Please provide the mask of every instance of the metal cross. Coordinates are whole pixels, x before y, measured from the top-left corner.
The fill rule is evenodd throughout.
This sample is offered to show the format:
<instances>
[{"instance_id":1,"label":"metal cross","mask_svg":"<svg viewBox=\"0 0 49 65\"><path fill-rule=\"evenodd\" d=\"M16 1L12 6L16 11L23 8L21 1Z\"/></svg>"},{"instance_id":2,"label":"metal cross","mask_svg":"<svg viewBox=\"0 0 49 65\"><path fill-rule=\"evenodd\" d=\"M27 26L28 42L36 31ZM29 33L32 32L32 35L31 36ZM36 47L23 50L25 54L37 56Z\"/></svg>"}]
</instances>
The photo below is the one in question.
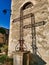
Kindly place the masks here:
<instances>
[{"instance_id":1,"label":"metal cross","mask_svg":"<svg viewBox=\"0 0 49 65\"><path fill-rule=\"evenodd\" d=\"M42 22L35 23L35 18L33 14L31 14L31 24L27 25L26 25L23 27L24 29L31 28L32 34L32 42L33 54L36 54L37 50L36 43L36 27L43 25L45 25L46 22L44 21L40 21Z\"/></svg>"},{"instance_id":2,"label":"metal cross","mask_svg":"<svg viewBox=\"0 0 49 65\"><path fill-rule=\"evenodd\" d=\"M23 16L23 11L21 9L20 13L20 17L15 19L12 21L13 23L19 21L20 21L20 37L19 42L20 46L19 49L20 51L24 51L24 46L23 48L24 43L23 34L23 20L32 16L30 15L33 13L30 13L26 15ZM17 47L17 46L16 45L16 47Z\"/></svg>"},{"instance_id":3,"label":"metal cross","mask_svg":"<svg viewBox=\"0 0 49 65\"><path fill-rule=\"evenodd\" d=\"M19 42L20 46L19 50L22 51L24 51L23 44L24 44L23 33L23 29L30 28L31 28L32 34L32 43L33 53L36 54L36 48L37 50L36 43L36 29L34 29L38 26L44 25L45 23L45 21L40 21L42 22L35 23L35 19L33 14L31 13L28 14L23 16L23 11L20 11L20 17L13 20L13 22L21 21L20 22L20 37ZM23 26L23 20L27 18L28 18L31 17L31 24Z\"/></svg>"}]
</instances>

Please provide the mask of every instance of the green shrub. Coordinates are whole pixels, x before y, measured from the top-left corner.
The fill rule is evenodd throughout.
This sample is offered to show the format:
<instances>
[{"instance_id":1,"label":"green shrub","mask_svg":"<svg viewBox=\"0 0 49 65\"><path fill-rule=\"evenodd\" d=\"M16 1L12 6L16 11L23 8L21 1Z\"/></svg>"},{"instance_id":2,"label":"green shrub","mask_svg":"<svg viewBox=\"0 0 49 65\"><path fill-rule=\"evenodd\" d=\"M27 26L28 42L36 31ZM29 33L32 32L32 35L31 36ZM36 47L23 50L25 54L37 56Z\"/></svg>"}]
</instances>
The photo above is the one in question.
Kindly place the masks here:
<instances>
[{"instance_id":1,"label":"green shrub","mask_svg":"<svg viewBox=\"0 0 49 65\"><path fill-rule=\"evenodd\" d=\"M12 63L10 64L13 65L13 59L8 57L7 55L1 55L0 58L0 63L4 63L8 62Z\"/></svg>"},{"instance_id":2,"label":"green shrub","mask_svg":"<svg viewBox=\"0 0 49 65\"><path fill-rule=\"evenodd\" d=\"M7 56L5 55L1 55L0 58L0 63L4 63L5 59L6 61Z\"/></svg>"},{"instance_id":3,"label":"green shrub","mask_svg":"<svg viewBox=\"0 0 49 65\"><path fill-rule=\"evenodd\" d=\"M0 29L0 33L5 34L6 33L5 29L1 27Z\"/></svg>"}]
</instances>

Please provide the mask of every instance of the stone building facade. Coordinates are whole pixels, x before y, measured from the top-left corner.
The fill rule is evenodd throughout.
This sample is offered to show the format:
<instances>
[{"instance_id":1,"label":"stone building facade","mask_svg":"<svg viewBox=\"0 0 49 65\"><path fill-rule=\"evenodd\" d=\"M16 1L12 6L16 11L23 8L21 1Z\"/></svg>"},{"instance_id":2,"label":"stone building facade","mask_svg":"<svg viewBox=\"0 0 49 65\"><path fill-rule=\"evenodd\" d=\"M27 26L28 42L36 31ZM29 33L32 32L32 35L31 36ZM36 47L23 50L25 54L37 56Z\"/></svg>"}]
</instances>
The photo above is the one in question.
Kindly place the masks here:
<instances>
[{"instance_id":1,"label":"stone building facade","mask_svg":"<svg viewBox=\"0 0 49 65\"><path fill-rule=\"evenodd\" d=\"M15 52L15 49L16 45L20 42L18 41L20 37L20 20L19 22L17 18L19 17L20 17L20 13L22 13L20 11L23 6L24 6L23 11L23 16L26 15L30 13L34 14L35 19L35 23L43 21L46 21L46 23L47 24L36 27L36 44L38 49L37 50L37 54L42 57L42 60L43 58L46 62L46 65L49 65L49 13L48 15L49 11L49 7L48 9L49 5L48 6L49 2L48 0L47 1L45 0L12 0L12 5L11 6L12 12L10 26L10 31L9 40L9 44L8 55L11 56L13 52L14 50ZM32 41L31 28L30 28L23 30L24 32L24 42L27 47L27 50L31 51L32 54L32 48L31 44L32 46ZM24 19L23 22L24 25L27 25L31 23L31 17ZM32 4L27 4L30 3ZM16 20L17 19L17 22ZM14 21L16 22L13 22Z\"/></svg>"}]
</instances>

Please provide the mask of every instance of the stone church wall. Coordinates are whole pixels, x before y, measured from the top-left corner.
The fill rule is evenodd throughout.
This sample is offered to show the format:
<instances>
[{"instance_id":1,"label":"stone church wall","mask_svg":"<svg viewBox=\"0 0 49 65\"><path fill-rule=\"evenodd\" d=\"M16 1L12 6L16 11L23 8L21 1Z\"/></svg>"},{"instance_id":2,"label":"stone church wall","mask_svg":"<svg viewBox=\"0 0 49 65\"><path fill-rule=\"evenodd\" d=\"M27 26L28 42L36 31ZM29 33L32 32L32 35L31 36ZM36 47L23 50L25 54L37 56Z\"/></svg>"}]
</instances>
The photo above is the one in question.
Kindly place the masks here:
<instances>
[{"instance_id":1,"label":"stone church wall","mask_svg":"<svg viewBox=\"0 0 49 65\"><path fill-rule=\"evenodd\" d=\"M12 0L12 5L11 6L12 12L10 26L10 30L9 43L9 50L8 55L12 55L12 52L15 51L15 47L17 43L18 45L19 41L18 42L19 38L20 34L19 35L20 31L19 33L20 29L20 22L18 21L13 23L12 21L17 18L20 17L20 9L25 3L29 1L33 3L33 6L32 7L25 10L23 14L24 15L25 15L29 13L33 13L35 17L35 22L46 21L47 22L43 27L43 25L36 27L36 41L38 49L37 50L37 54L43 58L41 59L44 59L45 60L47 64L45 65L49 65L49 13L48 15L49 11L49 7L48 9L49 5L48 4L49 2L45 0ZM32 53L32 50L31 43L32 45L31 41L32 43L31 36L31 29L27 28L29 29L25 29L24 32L24 41L25 39L24 43L26 44L27 48L28 51L29 49ZM24 25L27 24L31 23L31 18L26 18L28 19L23 20Z\"/></svg>"}]
</instances>

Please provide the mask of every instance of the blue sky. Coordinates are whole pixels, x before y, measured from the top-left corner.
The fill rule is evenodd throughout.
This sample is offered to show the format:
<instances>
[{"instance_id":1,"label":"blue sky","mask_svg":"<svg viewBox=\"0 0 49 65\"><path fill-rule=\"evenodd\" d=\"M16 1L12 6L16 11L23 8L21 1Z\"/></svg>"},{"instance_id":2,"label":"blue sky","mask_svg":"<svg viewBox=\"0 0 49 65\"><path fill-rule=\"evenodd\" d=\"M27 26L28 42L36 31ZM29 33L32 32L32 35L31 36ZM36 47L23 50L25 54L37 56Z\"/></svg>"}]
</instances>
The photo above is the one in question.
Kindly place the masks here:
<instances>
[{"instance_id":1,"label":"blue sky","mask_svg":"<svg viewBox=\"0 0 49 65\"><path fill-rule=\"evenodd\" d=\"M10 26L10 16L11 4L11 0L0 0L0 27L2 27L9 28ZM5 10L7 10L7 13L5 14L2 12Z\"/></svg>"}]
</instances>

